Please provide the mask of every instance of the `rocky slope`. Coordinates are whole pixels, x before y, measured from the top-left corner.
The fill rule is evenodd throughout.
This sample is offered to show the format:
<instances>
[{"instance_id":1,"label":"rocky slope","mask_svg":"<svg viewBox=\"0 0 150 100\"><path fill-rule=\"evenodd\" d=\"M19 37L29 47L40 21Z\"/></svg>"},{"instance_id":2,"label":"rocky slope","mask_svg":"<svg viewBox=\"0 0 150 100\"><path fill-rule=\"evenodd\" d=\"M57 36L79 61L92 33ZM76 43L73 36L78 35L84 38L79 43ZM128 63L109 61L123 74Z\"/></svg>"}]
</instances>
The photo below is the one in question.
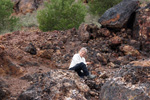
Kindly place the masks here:
<instances>
[{"instance_id":1,"label":"rocky slope","mask_svg":"<svg viewBox=\"0 0 150 100\"><path fill-rule=\"evenodd\" d=\"M149 78L150 72L149 70L150 62L149 58L150 52L149 53L150 43L148 38L143 38L144 35L148 37L149 29L144 23L149 23L148 16L150 9L149 3L147 6L137 8L136 10L132 10L136 17L134 17L135 21L133 21L133 27L124 27L124 24L119 30L114 28L109 28L105 25L101 28L93 24L82 24L77 31L75 28L69 30L61 31L42 32L39 30L33 28L27 31L17 31L12 33L8 33L0 36L0 99L3 100L60 100L79 100L126 100L130 99L137 100L143 100L141 99L150 100L149 94L150 88ZM93 75L94 73L97 77L92 80L86 78L82 80L75 72L67 70L69 66L72 56L82 47L86 47L88 50L87 58L86 56L87 61L93 61L93 65L88 68ZM142 20L144 15L146 19L145 18L142 24L136 23ZM134 33L136 28L136 37L135 37ZM148 32L144 34L142 29L145 29L144 32ZM128 19L128 21L133 14L129 14L131 15Z\"/></svg>"}]
</instances>

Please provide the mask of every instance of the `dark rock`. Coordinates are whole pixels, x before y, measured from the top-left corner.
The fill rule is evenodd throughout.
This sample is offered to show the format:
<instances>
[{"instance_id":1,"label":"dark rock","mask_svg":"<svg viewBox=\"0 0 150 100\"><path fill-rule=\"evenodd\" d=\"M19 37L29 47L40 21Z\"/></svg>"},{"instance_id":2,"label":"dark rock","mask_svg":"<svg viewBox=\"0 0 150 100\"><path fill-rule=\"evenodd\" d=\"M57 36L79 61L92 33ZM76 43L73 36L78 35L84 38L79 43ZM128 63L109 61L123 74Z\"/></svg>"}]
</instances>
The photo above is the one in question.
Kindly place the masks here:
<instances>
[{"instance_id":1,"label":"dark rock","mask_svg":"<svg viewBox=\"0 0 150 100\"><path fill-rule=\"evenodd\" d=\"M98 35L100 36L109 37L111 35L110 31L106 28L102 28L98 30Z\"/></svg>"},{"instance_id":2,"label":"dark rock","mask_svg":"<svg viewBox=\"0 0 150 100\"><path fill-rule=\"evenodd\" d=\"M150 41L150 26L149 28L150 20L149 18L150 14L150 4L145 5L147 6L141 7L141 8L137 10L136 14L135 21L133 28L133 35L134 39L137 39L135 40L140 39L138 40L142 41L142 39L149 41Z\"/></svg>"},{"instance_id":3,"label":"dark rock","mask_svg":"<svg viewBox=\"0 0 150 100\"><path fill-rule=\"evenodd\" d=\"M141 43L141 47L142 51L144 51L148 53L149 55L150 53L150 42L143 42L145 43ZM147 54L147 56L148 56L148 55Z\"/></svg>"},{"instance_id":4,"label":"dark rock","mask_svg":"<svg viewBox=\"0 0 150 100\"><path fill-rule=\"evenodd\" d=\"M98 61L99 61L104 65L106 65L108 62L108 60L103 54L97 53L97 56L96 54Z\"/></svg>"},{"instance_id":5,"label":"dark rock","mask_svg":"<svg viewBox=\"0 0 150 100\"><path fill-rule=\"evenodd\" d=\"M50 49L54 46L52 46L52 42L48 42L50 43L44 43L39 46L40 49L42 50L46 49Z\"/></svg>"},{"instance_id":6,"label":"dark rock","mask_svg":"<svg viewBox=\"0 0 150 100\"><path fill-rule=\"evenodd\" d=\"M37 51L35 47L31 42L25 49L25 51L31 54L32 55L36 55Z\"/></svg>"},{"instance_id":7,"label":"dark rock","mask_svg":"<svg viewBox=\"0 0 150 100\"><path fill-rule=\"evenodd\" d=\"M141 44L140 41L134 40L130 39L132 40L128 40L127 43L128 44L131 46L133 46L135 49L140 50L141 48L140 49Z\"/></svg>"},{"instance_id":8,"label":"dark rock","mask_svg":"<svg viewBox=\"0 0 150 100\"><path fill-rule=\"evenodd\" d=\"M94 83L96 82L91 80L86 80L85 82L89 87L90 89L94 89L98 91L101 89L102 83L98 84Z\"/></svg>"},{"instance_id":9,"label":"dark rock","mask_svg":"<svg viewBox=\"0 0 150 100\"><path fill-rule=\"evenodd\" d=\"M100 51L103 53L111 53L112 52L110 48L108 47L110 46L104 45L101 46L102 49Z\"/></svg>"},{"instance_id":10,"label":"dark rock","mask_svg":"<svg viewBox=\"0 0 150 100\"><path fill-rule=\"evenodd\" d=\"M103 100L130 100L128 99L137 100L150 100L149 95L150 87L149 89L150 83L150 79L148 77L150 73L150 68L148 67L137 66L125 65L127 66L122 66L122 69L116 73L115 74L113 78L112 78L103 85L101 91L100 99ZM144 91L143 89L144 87Z\"/></svg>"},{"instance_id":11,"label":"dark rock","mask_svg":"<svg viewBox=\"0 0 150 100\"><path fill-rule=\"evenodd\" d=\"M133 22L128 23L129 19L133 16L130 16L136 11L139 6L138 5L138 0L123 0L122 2L111 8L106 11L101 17L98 22L104 27L107 27L115 29L120 29L124 27L129 27L128 25L129 23L129 25L133 23Z\"/></svg>"},{"instance_id":12,"label":"dark rock","mask_svg":"<svg viewBox=\"0 0 150 100\"><path fill-rule=\"evenodd\" d=\"M115 82L113 83L109 82L105 84L102 88L101 93L100 100L130 100L128 99L136 100L150 100L150 99L145 93L144 94L142 90L136 89L132 90L116 83Z\"/></svg>"},{"instance_id":13,"label":"dark rock","mask_svg":"<svg viewBox=\"0 0 150 100\"><path fill-rule=\"evenodd\" d=\"M6 100L6 98L8 98L10 94L9 89L8 91L8 86L0 77L0 100Z\"/></svg>"},{"instance_id":14,"label":"dark rock","mask_svg":"<svg viewBox=\"0 0 150 100\"><path fill-rule=\"evenodd\" d=\"M101 31L99 31L100 29L97 25L93 24L88 24L90 25L86 24L82 24L79 28L78 31L79 39L84 42L88 42L90 39L94 39L97 38L99 32L100 35ZM106 36L109 35L109 31L108 33L107 31Z\"/></svg>"},{"instance_id":15,"label":"dark rock","mask_svg":"<svg viewBox=\"0 0 150 100\"><path fill-rule=\"evenodd\" d=\"M30 75L26 75L20 78L23 80L26 80L30 82L31 80L32 82L34 78L32 78L34 77Z\"/></svg>"},{"instance_id":16,"label":"dark rock","mask_svg":"<svg viewBox=\"0 0 150 100\"><path fill-rule=\"evenodd\" d=\"M96 25L94 24L89 24L87 28L87 30L90 34L90 39L96 39L98 35L97 33L99 32L97 31L101 29ZM108 34L108 33L107 32L107 34Z\"/></svg>"},{"instance_id":17,"label":"dark rock","mask_svg":"<svg viewBox=\"0 0 150 100\"><path fill-rule=\"evenodd\" d=\"M29 66L38 66L40 65L36 62L25 61L19 64L19 65L24 67Z\"/></svg>"},{"instance_id":18,"label":"dark rock","mask_svg":"<svg viewBox=\"0 0 150 100\"><path fill-rule=\"evenodd\" d=\"M29 88L25 91L21 93L17 100L51 100L51 99L53 100L68 99L85 100L85 94L89 93L90 89L85 83L82 79L80 79L78 75L72 71L64 70L51 70L47 73L43 74L34 74L34 75L29 77L33 82L33 83L30 88Z\"/></svg>"}]
</instances>

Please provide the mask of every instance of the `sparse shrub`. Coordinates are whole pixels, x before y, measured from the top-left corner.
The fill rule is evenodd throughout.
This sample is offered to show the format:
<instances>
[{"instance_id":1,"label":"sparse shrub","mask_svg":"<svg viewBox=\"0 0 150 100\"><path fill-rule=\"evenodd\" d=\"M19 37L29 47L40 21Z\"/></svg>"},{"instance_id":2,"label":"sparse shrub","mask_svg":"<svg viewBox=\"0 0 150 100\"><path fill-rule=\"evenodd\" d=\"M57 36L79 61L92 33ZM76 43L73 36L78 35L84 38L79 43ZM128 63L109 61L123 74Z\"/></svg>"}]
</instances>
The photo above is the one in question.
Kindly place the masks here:
<instances>
[{"instance_id":1,"label":"sparse shrub","mask_svg":"<svg viewBox=\"0 0 150 100\"><path fill-rule=\"evenodd\" d=\"M0 34L1 32L1 31L6 30L13 31L15 26L16 26L16 24L18 20L16 17L10 15L13 13L13 3L9 0L0 0Z\"/></svg>"},{"instance_id":2,"label":"sparse shrub","mask_svg":"<svg viewBox=\"0 0 150 100\"><path fill-rule=\"evenodd\" d=\"M79 2L75 2L75 0L50 0L50 2L46 2L45 4L45 8L42 10L38 11L37 18L39 24L39 28L43 31L56 30L64 30L68 29L73 28L73 27L78 28L81 23L84 22L84 18L86 14L86 7L82 4L84 3Z\"/></svg>"},{"instance_id":3,"label":"sparse shrub","mask_svg":"<svg viewBox=\"0 0 150 100\"><path fill-rule=\"evenodd\" d=\"M112 7L122 1L123 0L88 0L90 1L89 4L90 8L90 12L95 15L101 15L108 9Z\"/></svg>"}]
</instances>

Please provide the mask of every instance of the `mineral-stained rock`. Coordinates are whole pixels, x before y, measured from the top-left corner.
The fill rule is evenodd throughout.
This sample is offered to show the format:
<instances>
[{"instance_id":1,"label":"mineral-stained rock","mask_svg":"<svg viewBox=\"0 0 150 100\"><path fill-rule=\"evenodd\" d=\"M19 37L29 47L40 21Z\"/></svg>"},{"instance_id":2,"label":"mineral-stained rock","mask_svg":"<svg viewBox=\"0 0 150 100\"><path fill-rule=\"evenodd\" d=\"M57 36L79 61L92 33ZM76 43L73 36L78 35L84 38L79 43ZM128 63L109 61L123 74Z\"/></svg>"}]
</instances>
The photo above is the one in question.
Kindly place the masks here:
<instances>
[{"instance_id":1,"label":"mineral-stained rock","mask_svg":"<svg viewBox=\"0 0 150 100\"><path fill-rule=\"evenodd\" d=\"M121 47L120 45L120 50L123 51L125 55L139 56L140 55L139 51L134 48L134 47L127 45L122 45Z\"/></svg>"},{"instance_id":2,"label":"mineral-stained rock","mask_svg":"<svg viewBox=\"0 0 150 100\"><path fill-rule=\"evenodd\" d=\"M150 13L150 3L148 4L144 7L142 7L136 12L136 16L135 21L133 28L133 37L136 39L140 39L142 42L142 37L144 40L148 40L149 42L150 38L150 17L149 19Z\"/></svg>"},{"instance_id":3,"label":"mineral-stained rock","mask_svg":"<svg viewBox=\"0 0 150 100\"><path fill-rule=\"evenodd\" d=\"M30 88L23 92L22 93L19 97L18 100L31 100L29 99L36 100L34 99L41 100L58 100L66 98L70 98L72 100L86 100L85 94L87 94L90 90L90 89L85 83L82 79L80 79L78 75L75 72L66 70L51 70L47 73L43 74L37 74L35 73L32 78L33 78L33 83L34 83Z\"/></svg>"},{"instance_id":4,"label":"mineral-stained rock","mask_svg":"<svg viewBox=\"0 0 150 100\"><path fill-rule=\"evenodd\" d=\"M107 28L102 28L98 30L98 35L106 37L109 37L111 33L110 32Z\"/></svg>"},{"instance_id":5,"label":"mineral-stained rock","mask_svg":"<svg viewBox=\"0 0 150 100\"><path fill-rule=\"evenodd\" d=\"M150 60L142 60L138 61L133 61L129 63L132 64L134 65L132 66L139 66L146 67L150 66Z\"/></svg>"},{"instance_id":6,"label":"mineral-stained rock","mask_svg":"<svg viewBox=\"0 0 150 100\"><path fill-rule=\"evenodd\" d=\"M110 44L112 47L113 45L115 49L115 46L119 45L123 42L122 41L121 37L117 36L116 36L110 39Z\"/></svg>"},{"instance_id":7,"label":"mineral-stained rock","mask_svg":"<svg viewBox=\"0 0 150 100\"><path fill-rule=\"evenodd\" d=\"M148 77L150 73L150 69L149 67L145 67L137 66L125 65L127 66L122 66L122 69L116 73L115 74L113 78L112 78L103 85L101 91L100 100L131 100L129 99L136 100L150 100L150 93L149 95L150 89L150 81L149 77Z\"/></svg>"},{"instance_id":8,"label":"mineral-stained rock","mask_svg":"<svg viewBox=\"0 0 150 100\"><path fill-rule=\"evenodd\" d=\"M0 100L6 100L6 99L10 94L9 89L8 91L8 86L0 77Z\"/></svg>"},{"instance_id":9,"label":"mineral-stained rock","mask_svg":"<svg viewBox=\"0 0 150 100\"><path fill-rule=\"evenodd\" d=\"M3 48L0 48L0 75L3 75L1 76L5 75L9 75L13 76L20 75L23 73L21 69L22 68L20 68L12 62L10 58L6 52Z\"/></svg>"},{"instance_id":10,"label":"mineral-stained rock","mask_svg":"<svg viewBox=\"0 0 150 100\"><path fill-rule=\"evenodd\" d=\"M132 13L133 13L137 10L138 6L138 0L123 0L122 2L115 6L107 10L101 17L98 22L103 26L105 27L114 28L119 28L119 29L124 27L128 27L127 25L129 20L132 16L131 17ZM131 21L130 24L132 23Z\"/></svg>"},{"instance_id":11,"label":"mineral-stained rock","mask_svg":"<svg viewBox=\"0 0 150 100\"><path fill-rule=\"evenodd\" d=\"M41 57L42 58L52 59L51 58L51 56L53 52L53 49L48 49L50 50L42 50L38 51L37 56Z\"/></svg>"}]
</instances>

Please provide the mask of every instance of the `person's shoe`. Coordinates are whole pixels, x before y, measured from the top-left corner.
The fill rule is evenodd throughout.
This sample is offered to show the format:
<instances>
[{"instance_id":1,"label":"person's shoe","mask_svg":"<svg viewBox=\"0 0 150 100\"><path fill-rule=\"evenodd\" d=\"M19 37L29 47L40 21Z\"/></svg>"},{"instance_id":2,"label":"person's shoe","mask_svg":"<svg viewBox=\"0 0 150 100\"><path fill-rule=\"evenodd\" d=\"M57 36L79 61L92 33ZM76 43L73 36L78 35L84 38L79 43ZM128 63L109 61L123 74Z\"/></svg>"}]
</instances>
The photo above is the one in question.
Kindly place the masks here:
<instances>
[{"instance_id":1,"label":"person's shoe","mask_svg":"<svg viewBox=\"0 0 150 100\"><path fill-rule=\"evenodd\" d=\"M96 76L91 74L90 75L89 73L88 78L92 79L96 78Z\"/></svg>"}]
</instances>

